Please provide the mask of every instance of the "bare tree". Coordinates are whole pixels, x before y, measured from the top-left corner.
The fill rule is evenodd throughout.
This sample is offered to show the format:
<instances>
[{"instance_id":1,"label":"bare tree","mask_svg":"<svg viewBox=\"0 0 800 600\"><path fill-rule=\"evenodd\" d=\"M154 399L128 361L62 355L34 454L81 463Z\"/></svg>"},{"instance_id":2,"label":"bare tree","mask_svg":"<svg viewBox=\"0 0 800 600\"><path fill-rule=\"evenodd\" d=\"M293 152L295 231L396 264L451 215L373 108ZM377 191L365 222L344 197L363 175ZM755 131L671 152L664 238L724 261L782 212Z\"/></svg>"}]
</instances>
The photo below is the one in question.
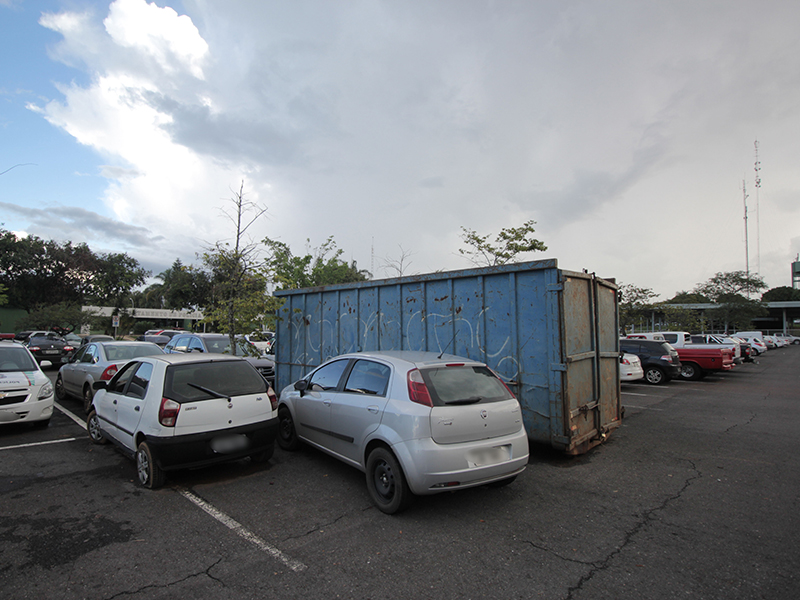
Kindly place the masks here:
<instances>
[{"instance_id":1,"label":"bare tree","mask_svg":"<svg viewBox=\"0 0 800 600\"><path fill-rule=\"evenodd\" d=\"M402 245L398 245L400 252L399 258L395 258L389 255L384 258L382 262L382 269L390 276L394 275L395 276L402 277L410 266L412 262L409 258L415 253L405 250Z\"/></svg>"}]
</instances>

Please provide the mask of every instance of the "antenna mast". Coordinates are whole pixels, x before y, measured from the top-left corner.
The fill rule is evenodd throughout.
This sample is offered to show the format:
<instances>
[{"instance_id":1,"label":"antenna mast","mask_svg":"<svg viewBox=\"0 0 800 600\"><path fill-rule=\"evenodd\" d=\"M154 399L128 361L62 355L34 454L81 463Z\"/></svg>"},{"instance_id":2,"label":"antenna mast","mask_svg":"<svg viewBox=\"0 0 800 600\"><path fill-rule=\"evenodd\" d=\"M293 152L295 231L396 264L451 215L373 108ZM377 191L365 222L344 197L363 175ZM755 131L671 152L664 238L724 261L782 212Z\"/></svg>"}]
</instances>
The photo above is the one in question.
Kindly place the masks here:
<instances>
[{"instance_id":1,"label":"antenna mast","mask_svg":"<svg viewBox=\"0 0 800 600\"><path fill-rule=\"evenodd\" d=\"M745 246L746 264L746 270L747 278L748 282L750 273L749 268L749 252L748 229L748 216L747 205L746 201L748 197L746 190L746 184L744 178L743 181L742 187L743 193L744 215ZM747 288L747 295L749 299L749 285Z\"/></svg>"},{"instance_id":2,"label":"antenna mast","mask_svg":"<svg viewBox=\"0 0 800 600\"><path fill-rule=\"evenodd\" d=\"M760 274L760 222L759 199L759 192L761 185L760 171L761 169L758 154L758 142L756 138L754 143L755 149L755 167L754 165L755 175L756 201L757 239L757 274Z\"/></svg>"}]
</instances>

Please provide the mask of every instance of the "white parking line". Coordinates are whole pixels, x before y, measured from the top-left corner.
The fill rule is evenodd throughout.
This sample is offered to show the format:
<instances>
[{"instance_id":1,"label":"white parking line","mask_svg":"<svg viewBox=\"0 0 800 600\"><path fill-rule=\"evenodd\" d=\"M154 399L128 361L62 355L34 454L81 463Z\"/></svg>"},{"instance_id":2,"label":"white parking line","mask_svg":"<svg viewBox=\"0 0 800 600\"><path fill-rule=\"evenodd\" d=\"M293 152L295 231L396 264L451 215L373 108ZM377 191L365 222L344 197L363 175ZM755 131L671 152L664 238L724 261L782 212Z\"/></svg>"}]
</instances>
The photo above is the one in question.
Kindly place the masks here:
<instances>
[{"instance_id":1,"label":"white parking line","mask_svg":"<svg viewBox=\"0 0 800 600\"><path fill-rule=\"evenodd\" d=\"M54 402L54 406L60 411L77 423L81 428L85 430L86 425L85 421L60 405L56 402Z\"/></svg>"},{"instance_id":2,"label":"white parking line","mask_svg":"<svg viewBox=\"0 0 800 600\"><path fill-rule=\"evenodd\" d=\"M644 407L627 404L623 405L627 408L641 409L646 410L662 411L665 409L661 409L649 407Z\"/></svg>"},{"instance_id":3,"label":"white parking line","mask_svg":"<svg viewBox=\"0 0 800 600\"><path fill-rule=\"evenodd\" d=\"M22 448L38 446L54 444L75 441L80 438L69 438L39 442L23 444L11 446L0 447L0 450L5 450Z\"/></svg>"},{"instance_id":4,"label":"white parking line","mask_svg":"<svg viewBox=\"0 0 800 600\"><path fill-rule=\"evenodd\" d=\"M282 563L293 571L298 572L305 570L307 566L300 562L292 559L276 548L268 544L236 521L186 489L181 489L179 493L224 525L241 537L257 546L257 547Z\"/></svg>"}]
</instances>

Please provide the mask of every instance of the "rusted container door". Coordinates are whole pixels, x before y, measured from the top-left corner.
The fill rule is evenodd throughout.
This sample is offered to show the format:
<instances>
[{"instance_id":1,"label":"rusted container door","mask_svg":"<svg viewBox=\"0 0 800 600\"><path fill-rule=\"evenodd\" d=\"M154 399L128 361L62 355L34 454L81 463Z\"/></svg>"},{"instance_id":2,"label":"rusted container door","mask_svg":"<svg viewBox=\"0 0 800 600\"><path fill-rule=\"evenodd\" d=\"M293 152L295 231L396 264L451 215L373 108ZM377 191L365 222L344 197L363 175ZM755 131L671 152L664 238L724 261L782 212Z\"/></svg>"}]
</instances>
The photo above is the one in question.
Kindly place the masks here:
<instances>
[{"instance_id":1,"label":"rusted container door","mask_svg":"<svg viewBox=\"0 0 800 600\"><path fill-rule=\"evenodd\" d=\"M565 419L567 443L565 449L569 453L578 454L601 442L609 432L619 424L619 379L616 289L610 284L591 275L562 271L562 287L563 369L558 369L563 374Z\"/></svg>"}]
</instances>

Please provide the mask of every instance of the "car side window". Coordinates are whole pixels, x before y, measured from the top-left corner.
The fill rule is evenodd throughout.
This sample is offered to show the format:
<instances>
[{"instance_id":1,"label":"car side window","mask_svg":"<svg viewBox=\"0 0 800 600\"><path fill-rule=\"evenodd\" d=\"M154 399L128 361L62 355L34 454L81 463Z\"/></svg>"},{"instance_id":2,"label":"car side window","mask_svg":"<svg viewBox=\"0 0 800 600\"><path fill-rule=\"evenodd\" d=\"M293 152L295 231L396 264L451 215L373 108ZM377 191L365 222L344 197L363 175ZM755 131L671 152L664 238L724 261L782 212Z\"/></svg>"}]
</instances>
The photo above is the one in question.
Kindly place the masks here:
<instances>
[{"instance_id":1,"label":"car side window","mask_svg":"<svg viewBox=\"0 0 800 600\"><path fill-rule=\"evenodd\" d=\"M349 374L345 386L345 391L372 395L385 396L391 371L389 367L382 364L366 360L357 360L354 365Z\"/></svg>"},{"instance_id":2,"label":"car side window","mask_svg":"<svg viewBox=\"0 0 800 600\"><path fill-rule=\"evenodd\" d=\"M92 344L87 346L81 360L82 363L91 363L95 362L95 359L97 355L97 350L96 345Z\"/></svg>"},{"instance_id":3,"label":"car side window","mask_svg":"<svg viewBox=\"0 0 800 600\"><path fill-rule=\"evenodd\" d=\"M139 362L130 362L121 369L108 384L107 389L108 391L113 393L122 394L126 386L130 380L139 364Z\"/></svg>"},{"instance_id":4,"label":"car side window","mask_svg":"<svg viewBox=\"0 0 800 600\"><path fill-rule=\"evenodd\" d=\"M84 345L74 356L73 362L82 362L83 356L85 354L86 348Z\"/></svg>"},{"instance_id":5,"label":"car side window","mask_svg":"<svg viewBox=\"0 0 800 600\"><path fill-rule=\"evenodd\" d=\"M316 371L309 380L309 389L316 391L334 390L337 388L345 369L350 361L347 360L338 360L325 365Z\"/></svg>"},{"instance_id":6,"label":"car side window","mask_svg":"<svg viewBox=\"0 0 800 600\"><path fill-rule=\"evenodd\" d=\"M126 392L125 395L136 398L143 399L145 396L149 382L152 376L153 366L148 363L140 363L140 367L135 372L131 378L130 383Z\"/></svg>"},{"instance_id":7,"label":"car side window","mask_svg":"<svg viewBox=\"0 0 800 600\"><path fill-rule=\"evenodd\" d=\"M188 336L179 336L172 347L173 350L181 352L186 352L188 348L188 344L190 339Z\"/></svg>"},{"instance_id":8,"label":"car side window","mask_svg":"<svg viewBox=\"0 0 800 600\"><path fill-rule=\"evenodd\" d=\"M187 348L191 351L202 352L206 351L201 340L197 338L190 338L190 341Z\"/></svg>"}]
</instances>

